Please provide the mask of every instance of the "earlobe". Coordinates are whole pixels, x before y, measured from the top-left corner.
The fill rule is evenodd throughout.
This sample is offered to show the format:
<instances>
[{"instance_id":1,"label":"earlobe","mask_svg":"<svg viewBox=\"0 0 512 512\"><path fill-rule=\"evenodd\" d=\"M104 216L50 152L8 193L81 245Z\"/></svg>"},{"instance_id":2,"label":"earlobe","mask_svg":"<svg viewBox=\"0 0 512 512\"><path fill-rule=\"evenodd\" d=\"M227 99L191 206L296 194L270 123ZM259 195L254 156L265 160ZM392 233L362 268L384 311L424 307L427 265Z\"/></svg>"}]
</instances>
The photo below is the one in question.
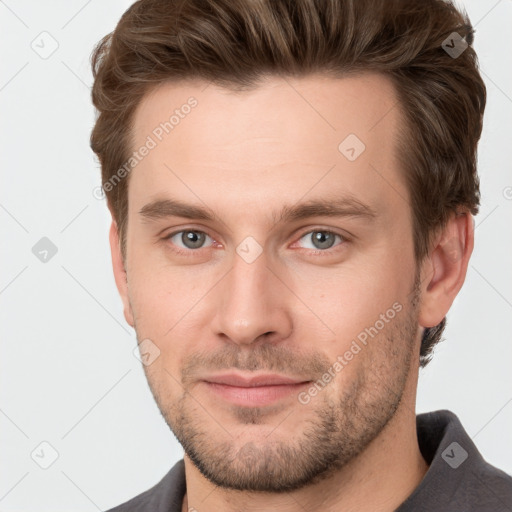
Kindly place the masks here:
<instances>
[{"instance_id":1,"label":"earlobe","mask_svg":"<svg viewBox=\"0 0 512 512\"><path fill-rule=\"evenodd\" d=\"M116 222L113 220L110 228L109 237L113 269L114 276L117 288L123 303L124 315L127 322L131 327L134 327L133 313L129 299L129 295L127 274L122 256L119 238L119 234Z\"/></svg>"},{"instance_id":2,"label":"earlobe","mask_svg":"<svg viewBox=\"0 0 512 512\"><path fill-rule=\"evenodd\" d=\"M470 257L472 253L474 244L474 220L469 212L452 215L446 226L438 236L428 257L423 264L422 273L422 297L419 318L419 322L422 327L433 327L439 324L446 315L464 282Z\"/></svg>"}]
</instances>

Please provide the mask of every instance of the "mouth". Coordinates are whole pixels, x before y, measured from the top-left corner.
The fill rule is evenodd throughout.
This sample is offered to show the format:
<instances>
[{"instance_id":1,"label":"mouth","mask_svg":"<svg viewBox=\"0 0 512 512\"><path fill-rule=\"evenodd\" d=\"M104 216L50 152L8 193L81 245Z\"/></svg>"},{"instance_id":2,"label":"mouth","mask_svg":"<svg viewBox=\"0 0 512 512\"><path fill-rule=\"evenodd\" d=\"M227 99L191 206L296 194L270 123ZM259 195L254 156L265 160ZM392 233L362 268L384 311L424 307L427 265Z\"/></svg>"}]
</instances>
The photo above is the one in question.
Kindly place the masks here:
<instances>
[{"instance_id":1,"label":"mouth","mask_svg":"<svg viewBox=\"0 0 512 512\"><path fill-rule=\"evenodd\" d=\"M254 407L268 405L297 393L303 388L308 386L313 381L272 374L246 376L238 374L231 373L206 377L202 382L206 385L208 390L215 396L236 405Z\"/></svg>"}]
</instances>

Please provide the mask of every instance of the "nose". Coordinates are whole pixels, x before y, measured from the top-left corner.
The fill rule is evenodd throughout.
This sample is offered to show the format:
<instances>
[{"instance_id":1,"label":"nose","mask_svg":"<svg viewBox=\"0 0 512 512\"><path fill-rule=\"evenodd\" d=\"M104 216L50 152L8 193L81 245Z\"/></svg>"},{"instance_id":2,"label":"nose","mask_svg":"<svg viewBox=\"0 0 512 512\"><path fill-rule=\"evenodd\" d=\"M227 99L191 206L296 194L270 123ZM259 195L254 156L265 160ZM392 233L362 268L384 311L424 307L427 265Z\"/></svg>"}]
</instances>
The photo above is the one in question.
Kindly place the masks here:
<instances>
[{"instance_id":1,"label":"nose","mask_svg":"<svg viewBox=\"0 0 512 512\"><path fill-rule=\"evenodd\" d=\"M236 253L234 254L232 268L215 289L216 293L214 298L216 311L212 325L216 336L221 336L239 345L248 345L261 341L268 343L288 338L292 331L292 320L291 311L293 295L283 283L284 279L274 270L269 267L264 251L257 259L249 263Z\"/></svg>"}]
</instances>

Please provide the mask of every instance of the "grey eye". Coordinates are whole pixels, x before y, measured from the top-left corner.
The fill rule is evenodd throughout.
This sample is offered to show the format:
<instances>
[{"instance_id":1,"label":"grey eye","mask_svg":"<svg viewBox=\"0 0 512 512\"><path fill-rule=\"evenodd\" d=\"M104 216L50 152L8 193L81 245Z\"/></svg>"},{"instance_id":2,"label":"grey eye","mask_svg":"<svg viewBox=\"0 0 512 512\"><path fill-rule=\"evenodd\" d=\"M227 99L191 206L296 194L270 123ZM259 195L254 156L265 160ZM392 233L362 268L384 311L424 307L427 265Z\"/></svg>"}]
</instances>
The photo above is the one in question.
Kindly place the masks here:
<instances>
[{"instance_id":1,"label":"grey eye","mask_svg":"<svg viewBox=\"0 0 512 512\"><path fill-rule=\"evenodd\" d=\"M204 233L200 231L190 230L183 230L176 233L169 237L172 242L180 247L187 249L196 249L201 248L205 241L207 237L210 238L209 236Z\"/></svg>"},{"instance_id":2,"label":"grey eye","mask_svg":"<svg viewBox=\"0 0 512 512\"><path fill-rule=\"evenodd\" d=\"M315 230L317 231L312 231L302 236L301 239L309 239L312 243L313 247L305 247L317 250L323 250L330 249L334 244L336 237L338 237L341 241L342 237L335 233L325 230Z\"/></svg>"}]
</instances>

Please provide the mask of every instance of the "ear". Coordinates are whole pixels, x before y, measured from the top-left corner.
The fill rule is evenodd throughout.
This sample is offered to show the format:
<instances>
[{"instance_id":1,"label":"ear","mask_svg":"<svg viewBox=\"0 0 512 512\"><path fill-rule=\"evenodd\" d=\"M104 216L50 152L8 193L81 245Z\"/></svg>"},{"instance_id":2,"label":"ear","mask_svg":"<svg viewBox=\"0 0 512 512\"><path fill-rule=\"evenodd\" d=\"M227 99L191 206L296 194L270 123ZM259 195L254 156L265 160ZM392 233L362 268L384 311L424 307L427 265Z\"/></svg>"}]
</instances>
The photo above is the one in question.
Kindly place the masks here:
<instances>
[{"instance_id":1,"label":"ear","mask_svg":"<svg viewBox=\"0 0 512 512\"><path fill-rule=\"evenodd\" d=\"M132 328L134 325L133 312L129 300L127 275L121 251L118 228L116 222L112 220L109 236L114 276L117 288L123 302L124 315L127 322Z\"/></svg>"},{"instance_id":2,"label":"ear","mask_svg":"<svg viewBox=\"0 0 512 512\"><path fill-rule=\"evenodd\" d=\"M465 280L468 264L474 245L474 220L470 212L452 214L446 226L437 236L429 255L422 264L421 283L422 298L419 316L419 325L426 328L438 325L446 315Z\"/></svg>"}]
</instances>

